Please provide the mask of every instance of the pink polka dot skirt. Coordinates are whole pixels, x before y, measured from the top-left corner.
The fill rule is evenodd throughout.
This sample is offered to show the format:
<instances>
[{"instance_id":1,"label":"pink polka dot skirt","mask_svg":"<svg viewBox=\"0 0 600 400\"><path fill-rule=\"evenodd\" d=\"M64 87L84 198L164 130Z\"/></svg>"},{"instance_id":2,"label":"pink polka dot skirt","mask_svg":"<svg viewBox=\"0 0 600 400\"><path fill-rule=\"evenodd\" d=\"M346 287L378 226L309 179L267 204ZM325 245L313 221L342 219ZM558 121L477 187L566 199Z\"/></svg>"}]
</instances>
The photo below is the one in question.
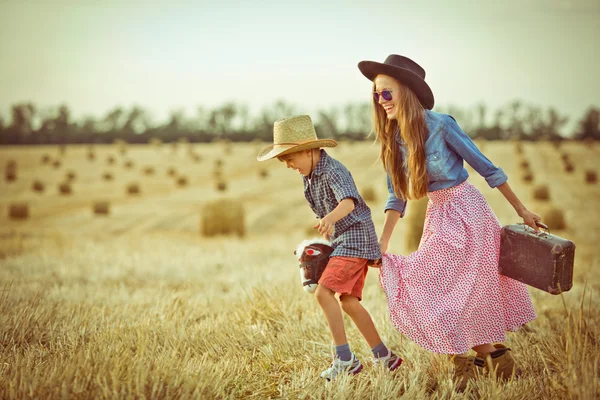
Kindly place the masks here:
<instances>
[{"instance_id":1,"label":"pink polka dot skirt","mask_svg":"<svg viewBox=\"0 0 600 400\"><path fill-rule=\"evenodd\" d=\"M515 331L522 325L537 318L526 286L521 282L499 275L498 270L501 225L482 194L471 184L466 181L454 187L428 193L429 199L422 238L418 250L407 256L386 253L383 257L380 278L380 283L386 295L391 319L396 328L410 339L429 351L445 354L455 354L464 353L474 346L486 343L501 342L505 341L505 331Z\"/></svg>"}]
</instances>

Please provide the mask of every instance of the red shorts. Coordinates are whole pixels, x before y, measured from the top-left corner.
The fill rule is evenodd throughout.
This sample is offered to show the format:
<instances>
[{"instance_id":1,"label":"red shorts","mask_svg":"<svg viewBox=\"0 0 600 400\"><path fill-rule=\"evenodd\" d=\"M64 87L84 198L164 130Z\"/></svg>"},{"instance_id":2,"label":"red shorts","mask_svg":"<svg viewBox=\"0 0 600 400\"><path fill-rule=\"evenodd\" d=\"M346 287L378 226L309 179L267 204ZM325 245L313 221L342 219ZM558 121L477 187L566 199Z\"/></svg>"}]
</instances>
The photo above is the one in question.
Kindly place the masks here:
<instances>
[{"instance_id":1,"label":"red shorts","mask_svg":"<svg viewBox=\"0 0 600 400\"><path fill-rule=\"evenodd\" d=\"M361 300L364 284L368 269L368 259L338 256L331 257L318 283L331 290L341 295L350 295L356 297Z\"/></svg>"}]
</instances>

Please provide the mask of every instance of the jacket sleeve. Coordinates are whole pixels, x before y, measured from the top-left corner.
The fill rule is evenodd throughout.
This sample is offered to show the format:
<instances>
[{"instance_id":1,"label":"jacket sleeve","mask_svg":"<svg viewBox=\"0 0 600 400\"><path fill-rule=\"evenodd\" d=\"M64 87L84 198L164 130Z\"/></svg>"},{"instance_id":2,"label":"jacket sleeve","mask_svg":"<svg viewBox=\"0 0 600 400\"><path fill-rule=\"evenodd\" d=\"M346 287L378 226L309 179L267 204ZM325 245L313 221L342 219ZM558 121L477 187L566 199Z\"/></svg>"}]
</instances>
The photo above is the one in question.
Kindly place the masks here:
<instances>
[{"instance_id":1,"label":"jacket sleeve","mask_svg":"<svg viewBox=\"0 0 600 400\"><path fill-rule=\"evenodd\" d=\"M387 184L389 195L386 203L384 212L390 209L394 210L399 212L401 217L403 217L405 212L407 203L406 201L396 197L394 193L393 187L391 179L389 175L387 175Z\"/></svg>"},{"instance_id":2,"label":"jacket sleeve","mask_svg":"<svg viewBox=\"0 0 600 400\"><path fill-rule=\"evenodd\" d=\"M495 166L489 159L485 157L471 139L459 126L452 116L448 115L444 132L444 138L449 147L455 151L460 156L476 171L484 178L492 189L504 183L509 179L501 168Z\"/></svg>"}]
</instances>

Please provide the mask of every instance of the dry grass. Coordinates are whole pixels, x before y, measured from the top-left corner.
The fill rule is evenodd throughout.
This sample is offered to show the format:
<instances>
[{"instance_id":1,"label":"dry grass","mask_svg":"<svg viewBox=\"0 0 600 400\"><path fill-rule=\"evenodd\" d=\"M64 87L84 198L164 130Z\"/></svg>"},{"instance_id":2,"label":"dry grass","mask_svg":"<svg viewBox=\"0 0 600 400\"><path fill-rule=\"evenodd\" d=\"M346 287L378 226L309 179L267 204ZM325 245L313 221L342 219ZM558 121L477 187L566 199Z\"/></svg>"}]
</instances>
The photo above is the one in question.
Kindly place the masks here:
<instances>
[{"instance_id":1,"label":"dry grass","mask_svg":"<svg viewBox=\"0 0 600 400\"><path fill-rule=\"evenodd\" d=\"M63 174L40 164L40 156L57 150L48 146L0 148L0 166L10 157L19 163L19 179L10 185L0 181L0 340L0 398L187 398L384 399L388 398L425 399L591 399L600 398L600 259L597 251L600 228L600 187L565 174L551 143L526 144L537 182L551 183L553 203L565 211L569 224L560 234L577 244L573 290L558 297L529 288L538 316L524 329L507 335L507 342L523 371L521 379L501 385L483 378L462 395L452 391L448 359L434 356L399 334L390 322L376 268L368 272L363 301L385 342L406 361L392 376L371 366L369 348L346 316L348 341L366 367L359 375L327 384L317 378L330 362L333 349L325 320L314 298L302 291L292 250L300 240L318 235L304 228L317 222L304 197L301 182L291 171L275 166L269 171L273 179L259 179L261 164L227 159L228 195L244 205L245 236L206 237L198 235L199 208L224 196L214 190L210 167L202 170L187 157L166 158L169 153L146 146L130 145L129 154L141 165L156 165L160 172L173 164L182 175L193 176L194 185L178 189L164 173L144 182L144 196L132 197L102 179L103 163L88 164L85 146L71 145L64 166L78 172L78 189L69 198L50 193L41 197L29 190L32 180L39 179L53 187ZM383 191L385 182L381 164L372 166L379 149L366 142L347 148L342 145L328 152L349 167L359 187L380 182ZM515 160L514 143L487 142L485 155L507 171L514 191L531 210L542 215L541 204L529 198L531 187L516 178L522 171ZM482 191L503 224L518 222L517 215L497 190L490 190L483 178L471 173L470 181ZM581 171L600 168L599 146L594 149L566 141L561 148L569 153ZM408 254L404 241L409 220L401 219L390 243L390 252ZM29 201L32 213L25 221L8 218L8 204ZM97 198L111 201L111 217L95 218L89 208ZM378 233L383 225L384 197L370 204ZM216 144L204 144L197 147L209 166L220 153ZM137 177L131 171L122 171L114 177L118 188ZM98 145L95 149L101 160L115 148ZM250 154L251 146L236 145L236 154ZM433 393L427 392L432 383L438 383ZM409 202L407 217L414 205Z\"/></svg>"},{"instance_id":2,"label":"dry grass","mask_svg":"<svg viewBox=\"0 0 600 400\"><path fill-rule=\"evenodd\" d=\"M409 252L417 250L422 236L428 201L428 197L417 200L411 200L407 205L407 209L405 217L407 229L404 234L405 236L406 247Z\"/></svg>"}]
</instances>

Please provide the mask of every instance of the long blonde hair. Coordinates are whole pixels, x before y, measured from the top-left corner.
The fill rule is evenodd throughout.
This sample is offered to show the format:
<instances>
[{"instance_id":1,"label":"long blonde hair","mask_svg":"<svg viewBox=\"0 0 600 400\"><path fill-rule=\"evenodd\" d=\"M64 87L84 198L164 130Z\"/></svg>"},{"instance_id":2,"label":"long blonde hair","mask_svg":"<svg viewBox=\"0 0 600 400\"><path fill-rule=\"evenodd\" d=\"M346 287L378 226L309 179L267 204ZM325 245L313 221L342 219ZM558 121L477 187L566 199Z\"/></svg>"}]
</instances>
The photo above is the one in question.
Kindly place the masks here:
<instances>
[{"instance_id":1,"label":"long blonde hair","mask_svg":"<svg viewBox=\"0 0 600 400\"><path fill-rule=\"evenodd\" d=\"M428 185L428 177L426 165L425 146L428 131L425 119L424 109L414 92L400 83L400 88L399 98L397 119L388 120L385 110L373 98L373 130L376 136L375 141L381 141L380 158L386 171L390 176L396 197L406 200L423 198L427 193ZM408 161L403 160L403 156L396 139L396 132L398 128L408 154ZM373 91L377 90L373 84ZM404 165L408 168L407 172Z\"/></svg>"}]
</instances>

